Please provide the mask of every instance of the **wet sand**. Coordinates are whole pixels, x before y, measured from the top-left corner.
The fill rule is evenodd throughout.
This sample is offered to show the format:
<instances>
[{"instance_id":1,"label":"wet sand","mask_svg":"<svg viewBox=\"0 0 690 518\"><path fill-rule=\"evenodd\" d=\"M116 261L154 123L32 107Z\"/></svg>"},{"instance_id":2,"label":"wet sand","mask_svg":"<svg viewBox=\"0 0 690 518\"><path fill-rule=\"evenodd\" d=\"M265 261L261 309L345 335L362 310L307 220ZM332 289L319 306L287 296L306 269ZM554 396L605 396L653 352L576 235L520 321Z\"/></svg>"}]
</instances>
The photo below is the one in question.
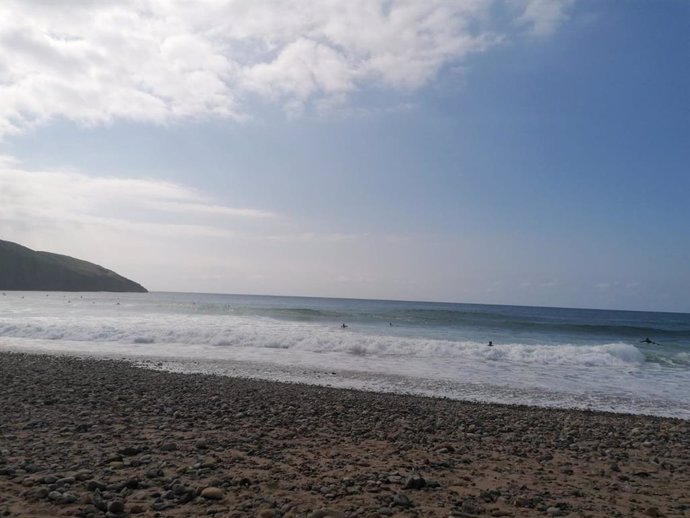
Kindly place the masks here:
<instances>
[{"instance_id":1,"label":"wet sand","mask_svg":"<svg viewBox=\"0 0 690 518\"><path fill-rule=\"evenodd\" d=\"M148 370L117 361L0 353L0 516L163 517L371 517L570 516L579 517L690 516L690 422L664 418L474 403L201 375L186 375Z\"/></svg>"}]
</instances>

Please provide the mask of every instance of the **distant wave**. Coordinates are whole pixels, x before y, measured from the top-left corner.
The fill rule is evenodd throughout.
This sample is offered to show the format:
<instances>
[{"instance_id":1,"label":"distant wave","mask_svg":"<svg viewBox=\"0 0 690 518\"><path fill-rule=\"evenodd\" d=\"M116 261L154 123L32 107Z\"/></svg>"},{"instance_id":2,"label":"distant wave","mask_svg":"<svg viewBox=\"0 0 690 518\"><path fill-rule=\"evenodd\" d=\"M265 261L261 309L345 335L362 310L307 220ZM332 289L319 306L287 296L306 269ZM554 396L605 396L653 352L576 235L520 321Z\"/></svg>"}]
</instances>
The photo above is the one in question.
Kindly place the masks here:
<instances>
[{"instance_id":1,"label":"distant wave","mask_svg":"<svg viewBox=\"0 0 690 518\"><path fill-rule=\"evenodd\" d=\"M397 321L417 325L432 325L465 326L528 331L533 330L554 333L572 333L592 335L608 335L626 337L648 337L646 336L690 339L690 327L677 327L667 328L628 324L612 325L608 323L603 324L593 323L575 323L564 321L555 322L537 318L533 315L521 319L498 312L494 313L462 310L416 309L412 310L383 313L377 316L383 321Z\"/></svg>"},{"instance_id":2,"label":"distant wave","mask_svg":"<svg viewBox=\"0 0 690 518\"><path fill-rule=\"evenodd\" d=\"M515 307L500 307L490 310L485 306L476 306L480 309L464 309L416 308L379 311L363 311L359 309L319 309L303 307L253 307L214 303L204 303L196 306L195 310L197 314L272 318L283 321L296 322L330 323L341 322L371 324L383 324L392 323L399 326L407 326L415 328L502 331L506 333L519 332L553 336L557 335L636 342L646 337L673 343L690 341L690 327L673 322L666 327L641 323L623 322L619 324L590 322L583 323L580 312L571 319L563 317L555 318L547 310L540 317L536 308L530 308L530 312L524 316L515 314Z\"/></svg>"},{"instance_id":3,"label":"distant wave","mask_svg":"<svg viewBox=\"0 0 690 518\"><path fill-rule=\"evenodd\" d=\"M666 365L686 365L686 358L675 355L646 355L634 345L620 342L591 345L560 344L556 345L511 343L488 347L483 343L471 341L456 341L344 332L334 327L293 324L282 324L239 318L233 321L207 316L203 317L157 319L125 318L110 319L104 318L81 319L67 322L62 318L23 319L19 322L0 321L0 336L32 339L145 345L150 344L173 344L227 348L242 347L281 349L322 353L331 352L358 355L392 355L404 357L454 358L482 362L512 362L549 365L614 366L634 366L649 361Z\"/></svg>"}]
</instances>

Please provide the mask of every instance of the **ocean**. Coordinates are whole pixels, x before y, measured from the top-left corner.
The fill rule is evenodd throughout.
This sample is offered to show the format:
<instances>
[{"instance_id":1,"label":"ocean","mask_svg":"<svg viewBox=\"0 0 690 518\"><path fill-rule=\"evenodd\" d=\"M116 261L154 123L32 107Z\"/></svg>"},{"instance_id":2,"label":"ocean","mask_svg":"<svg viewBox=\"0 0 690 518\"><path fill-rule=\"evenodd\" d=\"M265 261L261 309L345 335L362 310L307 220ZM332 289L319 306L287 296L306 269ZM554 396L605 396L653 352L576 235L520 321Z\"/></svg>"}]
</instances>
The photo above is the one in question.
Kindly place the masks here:
<instances>
[{"instance_id":1,"label":"ocean","mask_svg":"<svg viewBox=\"0 0 690 518\"><path fill-rule=\"evenodd\" d=\"M0 296L0 351L19 351L129 359L147 367L184 372L199 372L387 392L418 394L464 400L636 413L690 419L690 314L397 301L175 293L122 294L104 293L7 292ZM648 336L654 343L643 343Z\"/></svg>"}]
</instances>

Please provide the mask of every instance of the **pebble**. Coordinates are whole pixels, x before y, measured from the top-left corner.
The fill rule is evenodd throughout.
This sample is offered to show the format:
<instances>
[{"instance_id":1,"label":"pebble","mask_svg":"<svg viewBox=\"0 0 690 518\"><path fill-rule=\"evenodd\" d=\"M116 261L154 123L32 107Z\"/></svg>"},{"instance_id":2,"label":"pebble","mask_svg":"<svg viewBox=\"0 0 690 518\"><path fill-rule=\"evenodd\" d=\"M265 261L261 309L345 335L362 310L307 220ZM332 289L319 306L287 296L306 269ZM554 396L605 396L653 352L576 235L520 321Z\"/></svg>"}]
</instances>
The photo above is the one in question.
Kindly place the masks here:
<instances>
[{"instance_id":1,"label":"pebble","mask_svg":"<svg viewBox=\"0 0 690 518\"><path fill-rule=\"evenodd\" d=\"M107 505L105 501L101 498L100 494L95 494L92 498L92 504L98 509L104 512L108 511L107 510Z\"/></svg>"},{"instance_id":2,"label":"pebble","mask_svg":"<svg viewBox=\"0 0 690 518\"><path fill-rule=\"evenodd\" d=\"M114 500L110 502L109 501L107 508L108 512L116 514L119 514L125 511L125 506L123 502L119 500Z\"/></svg>"},{"instance_id":3,"label":"pebble","mask_svg":"<svg viewBox=\"0 0 690 518\"><path fill-rule=\"evenodd\" d=\"M313 511L309 516L309 518L346 518L344 514L338 510L325 508L326 509L321 509Z\"/></svg>"},{"instance_id":4,"label":"pebble","mask_svg":"<svg viewBox=\"0 0 690 518\"><path fill-rule=\"evenodd\" d=\"M404 488L407 489L411 489L418 490L423 488L426 486L426 482L424 478L420 475L413 475L408 478L405 483Z\"/></svg>"},{"instance_id":5,"label":"pebble","mask_svg":"<svg viewBox=\"0 0 690 518\"><path fill-rule=\"evenodd\" d=\"M223 498L223 492L220 488L211 486L206 488L201 492L201 496L207 499L215 500L219 500Z\"/></svg>"},{"instance_id":6,"label":"pebble","mask_svg":"<svg viewBox=\"0 0 690 518\"><path fill-rule=\"evenodd\" d=\"M79 499L74 494L70 493L63 493L63 494L60 500L60 503L65 504L70 504L75 502Z\"/></svg>"},{"instance_id":7,"label":"pebble","mask_svg":"<svg viewBox=\"0 0 690 518\"><path fill-rule=\"evenodd\" d=\"M270 383L259 381L147 371L109 360L97 361L0 353L0 372L13 373L0 390L0 415L4 416L0 432L0 511L20 509L28 516L61 515L82 518L177 515L222 518L361 518L379 516L437 517L516 516L625 516L624 509L652 518L687 514L677 482L690 475L690 426L687 421L577 411L511 407ZM107 505L120 500L127 510L114 513ZM74 433L80 422L92 425L81 436ZM209 498L209 488L215 488L220 499ZM634 424L641 432L629 434ZM44 406L47 393L53 403Z\"/></svg>"},{"instance_id":8,"label":"pebble","mask_svg":"<svg viewBox=\"0 0 690 518\"><path fill-rule=\"evenodd\" d=\"M411 502L407 496L403 493L397 493L393 498L393 504L400 507L406 508L411 506Z\"/></svg>"}]
</instances>

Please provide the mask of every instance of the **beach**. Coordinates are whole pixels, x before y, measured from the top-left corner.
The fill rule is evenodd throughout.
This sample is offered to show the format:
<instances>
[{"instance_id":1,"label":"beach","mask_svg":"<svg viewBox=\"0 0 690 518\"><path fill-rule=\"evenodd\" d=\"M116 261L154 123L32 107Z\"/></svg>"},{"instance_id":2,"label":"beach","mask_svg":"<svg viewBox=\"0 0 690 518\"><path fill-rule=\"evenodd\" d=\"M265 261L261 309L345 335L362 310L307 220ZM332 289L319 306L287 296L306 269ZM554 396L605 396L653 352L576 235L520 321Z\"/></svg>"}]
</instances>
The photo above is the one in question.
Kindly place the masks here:
<instances>
[{"instance_id":1,"label":"beach","mask_svg":"<svg viewBox=\"0 0 690 518\"><path fill-rule=\"evenodd\" d=\"M690 314L679 314L421 302L153 292L144 294L10 292L0 298L0 351L151 360L162 363L161 368L177 372L211 374L374 391L421 395L469 401L605 411L690 419ZM655 344L640 343L645 336L654 337Z\"/></svg>"},{"instance_id":2,"label":"beach","mask_svg":"<svg viewBox=\"0 0 690 518\"><path fill-rule=\"evenodd\" d=\"M123 361L0 352L0 516L91 516L340 517L413 516L433 517L500 516L688 516L690 512L690 421L669 418L455 401L447 399L369 392L198 374L182 374L142 368Z\"/></svg>"}]
</instances>

